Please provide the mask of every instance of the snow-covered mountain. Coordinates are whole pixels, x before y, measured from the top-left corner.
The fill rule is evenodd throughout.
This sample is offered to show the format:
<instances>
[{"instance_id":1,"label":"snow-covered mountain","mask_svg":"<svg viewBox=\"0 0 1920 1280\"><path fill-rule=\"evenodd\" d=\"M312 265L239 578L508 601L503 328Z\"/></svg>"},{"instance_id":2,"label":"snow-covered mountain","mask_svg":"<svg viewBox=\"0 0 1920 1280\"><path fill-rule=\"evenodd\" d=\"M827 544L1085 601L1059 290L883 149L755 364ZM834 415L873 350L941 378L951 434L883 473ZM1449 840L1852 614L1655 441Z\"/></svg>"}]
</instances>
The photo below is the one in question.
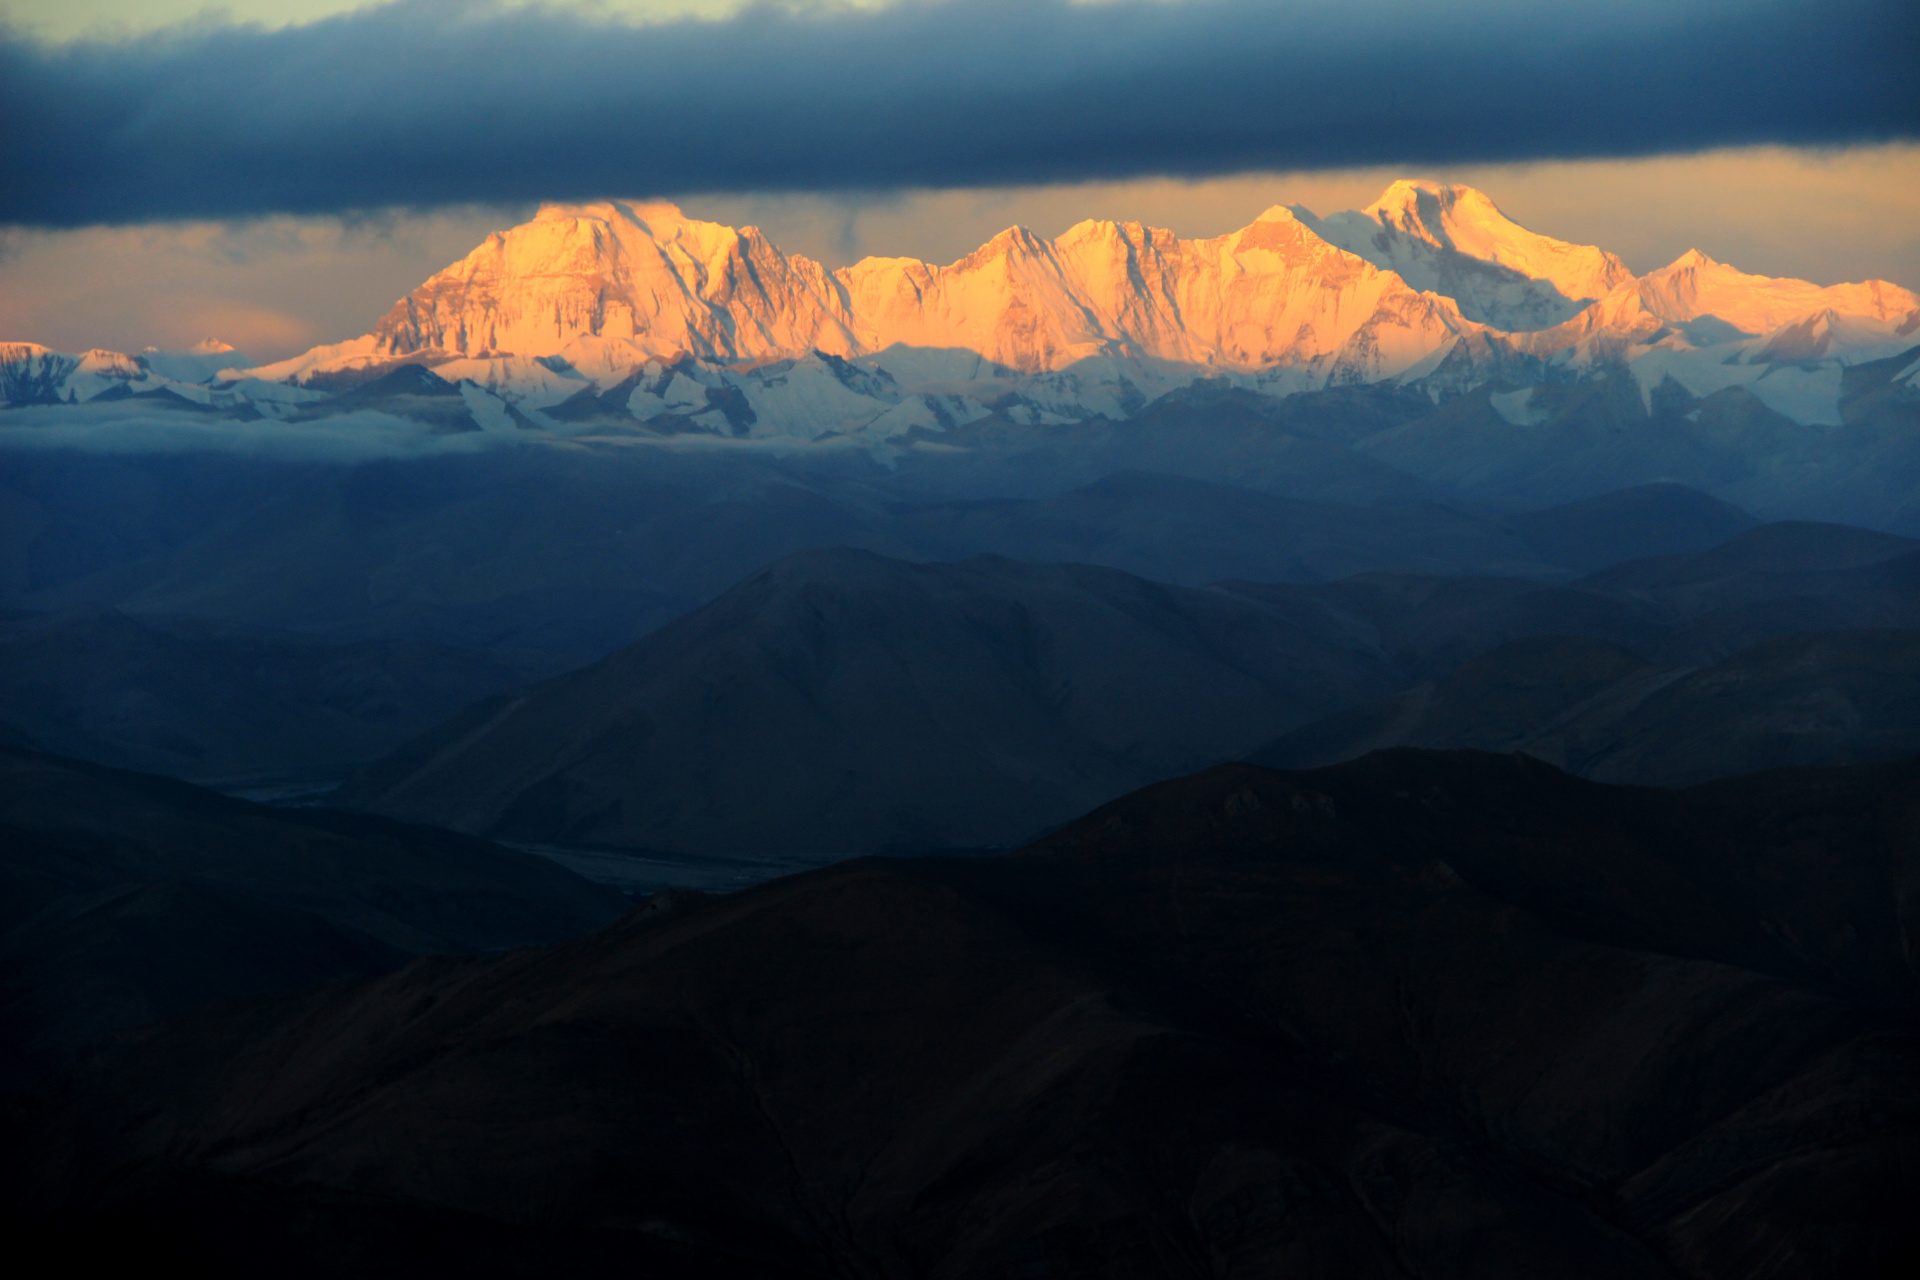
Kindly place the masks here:
<instances>
[{"instance_id":1,"label":"snow-covered mountain","mask_svg":"<svg viewBox=\"0 0 1920 1280\"><path fill-rule=\"evenodd\" d=\"M1333 214L1322 221L1298 206L1293 212L1321 238L1400 276L1414 288L1453 298L1465 316L1498 329L1518 331L1552 327L1634 279L1621 259L1594 246L1575 245L1533 233L1506 218L1488 196L1474 189L1403 180L1394 183L1367 209Z\"/></svg>"},{"instance_id":2,"label":"snow-covered mountain","mask_svg":"<svg viewBox=\"0 0 1920 1280\"><path fill-rule=\"evenodd\" d=\"M222 340L205 339L182 351L164 351L150 346L136 359L136 363L153 375L180 383L201 384L211 382L227 371L244 374L254 368L255 362Z\"/></svg>"},{"instance_id":3,"label":"snow-covered mountain","mask_svg":"<svg viewBox=\"0 0 1920 1280\"><path fill-rule=\"evenodd\" d=\"M11 404L164 393L212 406L247 404L278 417L296 402L373 382L404 365L426 365L467 399L477 422L577 433L625 423L644 430L755 437L884 439L998 414L1026 423L1120 417L1200 377L1275 396L1339 385L1391 382L1443 398L1495 383L1503 413L1527 418L1525 388L1630 370L1647 400L1670 381L1697 397L1739 384L1768 406L1803 424L1836 422L1843 368L1920 345L1920 297L1882 281L1826 287L1746 275L1694 253L1638 279L1612 253L1531 233L1472 188L1398 181L1367 209L1325 216L1278 205L1229 235L1194 241L1136 223L1086 221L1049 240L1015 226L946 267L904 258L870 258L837 271L780 250L758 230L699 222L669 205L616 202L544 208L533 221L497 234L401 299L367 335L258 369L217 352L59 355L23 343L0 349L0 390Z\"/></svg>"},{"instance_id":4,"label":"snow-covered mountain","mask_svg":"<svg viewBox=\"0 0 1920 1280\"><path fill-rule=\"evenodd\" d=\"M323 394L282 381L266 381L253 376L254 361L225 343L209 339L180 352L150 348L135 356L96 348L77 354L60 353L31 342L0 342L0 406L57 405L111 402L137 398L209 409L239 410L258 416L273 414L283 406L325 398Z\"/></svg>"},{"instance_id":5,"label":"snow-covered mountain","mask_svg":"<svg viewBox=\"0 0 1920 1280\"><path fill-rule=\"evenodd\" d=\"M369 335L254 372L313 386L341 385L409 361L425 362L450 381L464 379L533 409L551 408L592 385L597 396L637 374L635 415L706 406L695 386L741 389L768 430L790 435L802 416L828 411L821 430L844 426L823 402L858 397L870 418L876 398L893 406L932 395L912 416L937 421L942 397L987 406L1015 396L1058 416L1116 415L1200 373L1229 373L1284 390L1402 376L1475 327L1447 297L1414 291L1395 275L1326 243L1281 207L1231 235L1193 242L1135 223L1083 222L1051 241L1014 227L951 266L873 257L831 274L805 257L782 255L755 227L737 230L686 218L671 206L614 204L546 208L536 220L496 236L401 300ZM851 386L846 361L858 361L868 385Z\"/></svg>"}]
</instances>

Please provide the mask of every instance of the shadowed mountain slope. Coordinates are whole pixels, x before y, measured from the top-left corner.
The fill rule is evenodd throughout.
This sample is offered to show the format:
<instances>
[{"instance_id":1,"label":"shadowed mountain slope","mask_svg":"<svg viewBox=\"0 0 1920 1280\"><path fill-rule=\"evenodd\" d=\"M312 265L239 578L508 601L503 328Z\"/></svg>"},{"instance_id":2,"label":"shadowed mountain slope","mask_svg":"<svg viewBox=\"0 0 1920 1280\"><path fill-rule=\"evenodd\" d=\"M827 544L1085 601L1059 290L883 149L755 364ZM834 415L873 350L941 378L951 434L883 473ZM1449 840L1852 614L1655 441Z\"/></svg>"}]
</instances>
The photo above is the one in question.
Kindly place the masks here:
<instances>
[{"instance_id":1,"label":"shadowed mountain slope","mask_svg":"<svg viewBox=\"0 0 1920 1280\"><path fill-rule=\"evenodd\" d=\"M1590 571L1627 561L1658 555L1706 551L1753 527L1758 521L1741 509L1685 485L1662 483L1626 488L1585 500L1509 517L1508 525L1546 561L1572 569Z\"/></svg>"},{"instance_id":2,"label":"shadowed mountain slope","mask_svg":"<svg viewBox=\"0 0 1920 1280\"><path fill-rule=\"evenodd\" d=\"M1813 571L1778 581L1779 594L1714 608L1684 623L1661 643L1655 655L1663 660L1694 663L1711 661L1766 637L1807 630L1848 629L1920 629L1920 550L1888 560L1830 572Z\"/></svg>"},{"instance_id":3,"label":"shadowed mountain slope","mask_svg":"<svg viewBox=\"0 0 1920 1280\"><path fill-rule=\"evenodd\" d=\"M1522 579L1374 573L1322 585L1222 582L1220 588L1304 618L1319 610L1374 647L1413 681L1436 676L1500 644L1532 636L1583 636L1621 646L1668 665L1706 665L1766 637L1803 631L1878 628L1920 629L1920 542L1868 530L1808 522L1784 522L1754 527L1708 550L1630 561L1571 582L1550 585Z\"/></svg>"},{"instance_id":4,"label":"shadowed mountain slope","mask_svg":"<svg viewBox=\"0 0 1920 1280\"><path fill-rule=\"evenodd\" d=\"M1920 540L1845 525L1790 521L1759 525L1706 550L1656 557L1620 564L1580 579L1580 587L1621 597L1655 601L1674 618L1693 618L1714 609L1777 597L1790 589L1802 592L1818 590L1819 577L1891 561L1920 551Z\"/></svg>"},{"instance_id":5,"label":"shadowed mountain slope","mask_svg":"<svg viewBox=\"0 0 1920 1280\"><path fill-rule=\"evenodd\" d=\"M1580 636L1676 667L1702 666L1769 635L1805 630L1808 609L1883 627L1920 624L1906 540L1830 525L1761 526L1707 552L1630 564L1576 583L1380 574L1321 584L1228 584L1202 591L1156 585L1112 570L979 558L956 564L907 564L852 550L809 552L770 566L706 607L591 667L473 707L363 772L338 795L339 803L504 839L749 856L835 857L864 852L1009 845L1131 787L1237 755L1311 722L1400 692L1504 644L1537 636ZM1547 663L1527 714L1557 715L1601 688ZM1685 777L1711 776L1775 759L1732 757ZM1479 696L1462 694L1445 735L1467 725ZM1550 718L1509 725L1485 745L1545 729ZM1778 763L1825 759L1844 744L1810 757L1790 751Z\"/></svg>"},{"instance_id":6,"label":"shadowed mountain slope","mask_svg":"<svg viewBox=\"0 0 1920 1280\"><path fill-rule=\"evenodd\" d=\"M1806 522L1782 522L1754 527L1719 546L1696 554L1663 556L1617 565L1568 585L1641 608L1670 632L1648 656L1686 665L1708 664L1764 637L1802 631L1872 628L1920 628L1920 541L1847 526Z\"/></svg>"},{"instance_id":7,"label":"shadowed mountain slope","mask_svg":"<svg viewBox=\"0 0 1920 1280\"><path fill-rule=\"evenodd\" d=\"M471 457L369 462L351 466L259 467L254 486L224 475L226 463L206 464L225 484L147 459L113 459L83 468L62 457L7 461L24 524L9 594L27 607L48 610L99 601L139 616L185 616L303 631L336 641L396 636L491 649L511 659L542 661L548 673L595 659L693 607L772 559L815 545L854 545L907 554L853 507L748 459L710 465L698 458L561 455L551 450L523 450ZM110 510L123 488L147 505L129 528Z\"/></svg>"},{"instance_id":8,"label":"shadowed mountain slope","mask_svg":"<svg viewBox=\"0 0 1920 1280\"><path fill-rule=\"evenodd\" d=\"M1503 644L1397 696L1343 711L1322 721L1295 730L1247 757L1249 762L1275 768L1311 768L1356 758L1376 749L1398 746L1514 750L1599 694L1662 671L1626 648L1582 636L1536 636Z\"/></svg>"},{"instance_id":9,"label":"shadowed mountain slope","mask_svg":"<svg viewBox=\"0 0 1920 1280\"><path fill-rule=\"evenodd\" d=\"M1570 745L1563 754L1585 774L1603 781L1683 784L1724 775L1792 765L1876 760L1920 752L1920 631L1881 630L1786 635L1761 641L1708 668L1691 671L1656 690L1617 719L1611 709L1575 719L1563 733Z\"/></svg>"},{"instance_id":10,"label":"shadowed mountain slope","mask_svg":"<svg viewBox=\"0 0 1920 1280\"><path fill-rule=\"evenodd\" d=\"M142 621L100 606L79 606L61 612L0 623L0 715L53 752L205 782L333 772L379 756L475 700L518 682L519 673L484 653L433 643L396 640L330 644L294 635L248 635L183 619Z\"/></svg>"},{"instance_id":11,"label":"shadowed mountain slope","mask_svg":"<svg viewBox=\"0 0 1920 1280\"><path fill-rule=\"evenodd\" d=\"M902 485L954 499L1052 496L1121 472L1146 472L1236 485L1303 501L1377 505L1432 501L1443 492L1350 447L1352 437L1384 428L1408 412L1431 409L1425 398L1408 392L1357 394L1337 390L1277 401L1217 383L1198 381L1172 391L1124 419L1095 418L1076 425L1066 438L1055 424L1017 423L1000 412L949 428L936 442L944 448L909 450L897 461Z\"/></svg>"},{"instance_id":12,"label":"shadowed mountain slope","mask_svg":"<svg viewBox=\"0 0 1920 1280\"><path fill-rule=\"evenodd\" d=\"M5 1170L18 1238L98 1261L192 1259L202 1273L763 1276L929 1275L1504 1277L1898 1276L1916 1257L1914 1169L1899 1153L1920 1134L1920 976L1912 965L1920 765L1774 773L1678 792L1601 787L1521 757L1397 752L1306 775L1229 765L1127 796L1012 857L857 861L718 899L664 894L603 932L549 951L419 964L390 977L173 1022L128 1036L9 1115Z\"/></svg>"},{"instance_id":13,"label":"shadowed mountain slope","mask_svg":"<svg viewBox=\"0 0 1920 1280\"><path fill-rule=\"evenodd\" d=\"M1600 781L1675 786L1768 768L1885 759L1920 752L1920 631L1871 630L1795 634L1764 639L1708 667L1693 668L1648 662L1628 650L1586 638L1546 636L1508 643L1396 697L1358 707L1291 732L1247 757L1251 762L1279 768L1315 768L1393 746L1521 751Z\"/></svg>"},{"instance_id":14,"label":"shadowed mountain slope","mask_svg":"<svg viewBox=\"0 0 1920 1280\"><path fill-rule=\"evenodd\" d=\"M1376 657L1253 602L1214 592L1164 586L1091 565L1031 565L982 556L956 564L906 564L861 551L804 552L757 573L710 605L588 668L477 706L374 766L340 792L339 803L502 838L742 855L803 854L832 857L879 850L1006 846L1138 785L1244 752L1278 724L1300 723L1394 688L1399 681Z\"/></svg>"},{"instance_id":15,"label":"shadowed mountain slope","mask_svg":"<svg viewBox=\"0 0 1920 1280\"><path fill-rule=\"evenodd\" d=\"M1293 618L1328 628L1379 655L1409 684L1444 673L1458 664L1505 643L1537 635L1583 636L1640 651L1656 646L1671 628L1658 621L1644 602L1616 598L1570 585L1550 585L1527 579L1375 573L1331 583L1306 585L1233 582L1218 584L1223 592L1258 601Z\"/></svg>"},{"instance_id":16,"label":"shadowed mountain slope","mask_svg":"<svg viewBox=\"0 0 1920 1280\"><path fill-rule=\"evenodd\" d=\"M231 995L306 986L341 974L379 972L418 954L480 951L565 939L602 924L623 909L624 896L529 855L451 833L363 815L268 808L165 778L117 770L41 753L0 747L0 874L6 885L0 917L0 1022L5 1031L0 1083L10 1087L100 1033Z\"/></svg>"},{"instance_id":17,"label":"shadowed mountain slope","mask_svg":"<svg viewBox=\"0 0 1920 1280\"><path fill-rule=\"evenodd\" d=\"M1296 448L1354 454L1324 436L1377 428L1379 411L1330 393L1262 415L1229 393L1194 395L1125 423L1013 428L1017 443L994 439L990 419L963 427L980 439L907 452L889 469L862 455L717 457L662 448L505 448L482 455L320 464L196 455L181 457L0 453L0 604L43 613L102 603L139 618L191 617L308 633L337 642L397 637L489 650L503 660L555 672L596 659L711 599L767 563L808 548L849 545L904 559L954 559L977 553L1095 563L1190 586L1228 579L1313 581L1369 571L1551 577L1589 570L1597 553L1689 552L1726 512L1698 493L1673 485L1598 501L1595 510L1496 516L1447 504L1423 487L1315 482ZM1092 445L1109 434L1136 439L1139 450ZM1617 513L1612 543L1589 530Z\"/></svg>"},{"instance_id":18,"label":"shadowed mountain slope","mask_svg":"<svg viewBox=\"0 0 1920 1280\"><path fill-rule=\"evenodd\" d=\"M1491 520L1424 502L1374 508L1295 500L1232 485L1140 472L1122 472L1054 497L896 506L892 525L900 538L926 558L947 560L981 552L1020 559L1101 564L1161 581L1195 585L1231 578L1277 581L1320 581L1388 567L1414 572L1551 576L1563 563L1538 554L1528 541Z\"/></svg>"},{"instance_id":19,"label":"shadowed mountain slope","mask_svg":"<svg viewBox=\"0 0 1920 1280\"><path fill-rule=\"evenodd\" d=\"M1773 383L1822 383L1825 425L1815 430L1763 401L1764 387L1726 386L1710 375L1695 394L1655 370L1615 373L1580 385L1545 385L1510 394L1485 386L1422 409L1402 408L1397 421L1352 443L1356 451L1458 499L1523 507L1572 502L1655 481L1680 481L1769 519L1796 518L1855 522L1912 534L1920 531L1914 495L1920 464L1912 432L1920 416L1920 390L1895 374L1911 371L1914 349L1859 369L1878 373L1877 385L1848 368L1813 378L1789 367Z\"/></svg>"}]
</instances>

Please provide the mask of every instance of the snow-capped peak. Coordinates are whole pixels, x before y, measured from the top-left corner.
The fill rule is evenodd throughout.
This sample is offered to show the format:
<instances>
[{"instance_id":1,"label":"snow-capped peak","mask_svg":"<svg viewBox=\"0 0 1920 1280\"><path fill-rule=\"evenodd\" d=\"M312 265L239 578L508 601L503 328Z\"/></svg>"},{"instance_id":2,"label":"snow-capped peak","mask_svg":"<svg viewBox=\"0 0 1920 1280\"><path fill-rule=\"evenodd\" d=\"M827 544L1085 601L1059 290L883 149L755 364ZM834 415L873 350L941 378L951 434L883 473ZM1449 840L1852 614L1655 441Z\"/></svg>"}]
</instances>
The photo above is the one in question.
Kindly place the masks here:
<instances>
[{"instance_id":1,"label":"snow-capped peak","mask_svg":"<svg viewBox=\"0 0 1920 1280\"><path fill-rule=\"evenodd\" d=\"M1438 248L1456 248L1449 234L1457 206L1464 202L1468 207L1461 222L1505 220L1488 197L1474 189L1433 183L1428 181L1403 179L1391 183L1376 200L1359 212L1383 227L1392 227Z\"/></svg>"},{"instance_id":2,"label":"snow-capped peak","mask_svg":"<svg viewBox=\"0 0 1920 1280\"><path fill-rule=\"evenodd\" d=\"M1301 208L1293 211L1324 238L1382 268L1395 271L1415 287L1455 297L1466 317L1509 330L1543 329L1564 322L1589 303L1632 281L1633 275L1618 258L1594 246L1578 245L1537 234L1508 219L1488 196L1474 188L1403 179L1392 184L1367 209L1317 218Z\"/></svg>"},{"instance_id":3,"label":"snow-capped peak","mask_svg":"<svg viewBox=\"0 0 1920 1280\"><path fill-rule=\"evenodd\" d=\"M1920 308L1920 295L1882 280L1822 287L1804 280L1749 275L1691 248L1668 266L1649 272L1634 287L1646 311L1673 324L1711 316L1749 335L1767 334L1783 326L1798 323L1813 314L1828 311L1895 325Z\"/></svg>"},{"instance_id":4,"label":"snow-capped peak","mask_svg":"<svg viewBox=\"0 0 1920 1280\"><path fill-rule=\"evenodd\" d=\"M171 351L149 346L138 358L137 365L158 377L179 383L200 384L221 380L223 375L230 373L242 376L255 362L223 341L207 338L183 350Z\"/></svg>"},{"instance_id":5,"label":"snow-capped peak","mask_svg":"<svg viewBox=\"0 0 1920 1280\"><path fill-rule=\"evenodd\" d=\"M499 232L408 295L365 337L315 350L251 375L313 387L344 386L408 362L539 412L587 394L568 422L600 412L609 394L636 415L719 415L731 430L812 436L842 429L876 404L900 420L967 416L944 397L1000 406L1011 392L1054 420L1117 414L1198 374L1229 377L1276 395L1338 383L1396 379L1450 387L1614 367L1624 361L1732 363L1793 359L1843 362L1920 326L1913 293L1882 282L1830 288L1747 276L1694 252L1638 281L1613 254L1527 231L1471 187L1397 181L1366 209L1320 217L1301 207L1275 203L1238 231L1194 241L1136 222L1083 220L1052 239L1014 225L947 266L906 258L868 258L836 271L780 250L757 229L699 221L671 204L621 201L545 206L533 221Z\"/></svg>"},{"instance_id":6,"label":"snow-capped peak","mask_svg":"<svg viewBox=\"0 0 1920 1280\"><path fill-rule=\"evenodd\" d=\"M685 217L675 205L618 202L546 206L532 222L492 235L460 262L437 274L396 304L370 335L369 356L432 352L467 358L561 355L593 376L645 360L689 353L704 357L766 358L815 347L843 352L850 345L817 263L783 256L754 228L737 229Z\"/></svg>"}]
</instances>

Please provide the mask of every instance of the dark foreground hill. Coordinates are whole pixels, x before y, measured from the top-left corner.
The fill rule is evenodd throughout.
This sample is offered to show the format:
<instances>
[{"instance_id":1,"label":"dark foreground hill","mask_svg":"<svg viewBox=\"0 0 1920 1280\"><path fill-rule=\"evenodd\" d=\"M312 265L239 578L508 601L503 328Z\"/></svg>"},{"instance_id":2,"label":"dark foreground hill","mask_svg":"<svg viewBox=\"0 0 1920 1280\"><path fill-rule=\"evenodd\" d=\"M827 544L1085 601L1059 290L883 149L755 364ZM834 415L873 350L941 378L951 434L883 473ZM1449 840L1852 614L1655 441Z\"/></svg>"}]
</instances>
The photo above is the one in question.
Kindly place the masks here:
<instances>
[{"instance_id":1,"label":"dark foreground hill","mask_svg":"<svg viewBox=\"0 0 1920 1280\"><path fill-rule=\"evenodd\" d=\"M1920 631L1884 629L1791 634L1759 641L1711 665L1691 667L1649 661L1619 646L1581 637L1540 636L1503 645L1403 694L1346 711L1293 731L1247 757L1253 763L1283 768L1317 768L1392 746L1522 751L1598 781L1680 785L1769 768L1888 759L1920 752Z\"/></svg>"},{"instance_id":2,"label":"dark foreground hill","mask_svg":"<svg viewBox=\"0 0 1920 1280\"><path fill-rule=\"evenodd\" d=\"M1705 665L1766 637L1806 631L1876 628L1920 629L1920 541L1847 526L1809 522L1779 522L1749 529L1705 550L1646 557L1560 584L1506 577L1371 573L1323 584L1223 582L1220 589L1265 603L1303 621L1315 612L1331 615L1416 683L1505 643L1534 636L1581 636L1625 647L1670 665ZM1621 494L1580 506L1632 509Z\"/></svg>"},{"instance_id":3,"label":"dark foreground hill","mask_svg":"<svg viewBox=\"0 0 1920 1280\"><path fill-rule=\"evenodd\" d=\"M745 856L784 854L836 857L862 852L1008 846L1138 786L1250 751L1279 726L1298 725L1400 686L1389 666L1335 627L1308 625L1258 600L1154 583L1096 566L1028 564L981 556L956 564L912 564L844 549L801 553L755 574L716 601L590 667L478 705L373 767L340 793L339 803L497 838Z\"/></svg>"},{"instance_id":4,"label":"dark foreground hill","mask_svg":"<svg viewBox=\"0 0 1920 1280\"><path fill-rule=\"evenodd\" d=\"M625 908L624 896L532 856L467 837L363 815L267 808L174 781L24 750L0 749L0 1089L14 1087L100 1033L238 994L297 989L347 973L380 973L421 954L477 952L570 938L605 923Z\"/></svg>"},{"instance_id":5,"label":"dark foreground hill","mask_svg":"<svg viewBox=\"0 0 1920 1280\"><path fill-rule=\"evenodd\" d=\"M601 933L548 951L420 963L388 977L181 1019L127 1036L11 1111L1 1149L18 1245L58 1250L77 1267L190 1262L197 1274L813 1276L1899 1277L1920 1257L1920 1176L1909 1154L1920 1139L1920 867L1913 858L1920 762L1751 776L1679 792L1603 787L1521 757L1400 751L1309 774L1226 766L1127 796L1015 856L857 861L718 899L663 894Z\"/></svg>"}]
</instances>

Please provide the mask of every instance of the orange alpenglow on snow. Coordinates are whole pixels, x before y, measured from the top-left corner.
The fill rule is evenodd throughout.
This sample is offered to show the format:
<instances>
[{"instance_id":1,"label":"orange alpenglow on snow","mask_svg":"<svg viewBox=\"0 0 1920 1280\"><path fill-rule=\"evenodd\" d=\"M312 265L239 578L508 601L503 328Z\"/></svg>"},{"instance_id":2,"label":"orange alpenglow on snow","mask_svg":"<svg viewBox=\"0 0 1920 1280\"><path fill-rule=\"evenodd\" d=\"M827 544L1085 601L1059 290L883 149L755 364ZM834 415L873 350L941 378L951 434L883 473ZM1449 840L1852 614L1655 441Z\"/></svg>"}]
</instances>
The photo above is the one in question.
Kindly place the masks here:
<instances>
[{"instance_id":1,"label":"orange alpenglow on snow","mask_svg":"<svg viewBox=\"0 0 1920 1280\"><path fill-rule=\"evenodd\" d=\"M1746 275L1695 253L1637 279L1615 254L1529 232L1473 188L1401 180L1365 209L1325 216L1277 204L1238 232L1194 241L1134 222L1085 221L1048 240L1015 226L951 265L875 256L836 271L779 249L762 232L691 219L670 204L615 201L544 208L534 220L497 234L399 300L367 335L263 367L204 368L253 401L288 403L311 390L336 390L412 362L487 399L496 418L515 405L533 426L556 427L543 412L588 393L597 412L685 417L696 431L722 422L721 400L735 405L721 434L814 438L860 433L878 438L974 418L1014 403L1033 422L1120 416L1200 375L1272 396L1354 383L1392 382L1440 396L1484 384L1575 380L1626 367L1647 394L1669 377L1700 396L1736 383L1799 423L1837 423L1840 368L1905 351L1920 323L1920 297L1885 281L1829 286ZM101 370L48 352L52 364L14 379L44 400L98 395ZM182 380L220 359L211 351L156 357L125 376Z\"/></svg>"}]
</instances>

